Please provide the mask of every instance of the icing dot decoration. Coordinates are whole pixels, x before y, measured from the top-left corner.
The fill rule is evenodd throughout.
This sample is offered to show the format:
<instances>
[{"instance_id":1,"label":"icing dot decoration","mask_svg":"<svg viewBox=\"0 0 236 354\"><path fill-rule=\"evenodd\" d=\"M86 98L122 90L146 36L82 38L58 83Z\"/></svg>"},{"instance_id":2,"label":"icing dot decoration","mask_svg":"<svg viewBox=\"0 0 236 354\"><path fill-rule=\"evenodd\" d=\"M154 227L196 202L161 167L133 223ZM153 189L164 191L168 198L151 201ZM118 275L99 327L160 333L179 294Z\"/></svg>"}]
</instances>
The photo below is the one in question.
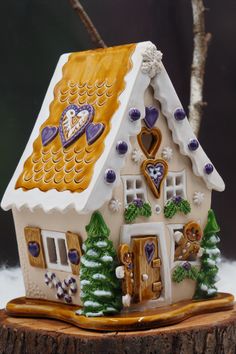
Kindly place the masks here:
<instances>
[{"instance_id":1,"label":"icing dot decoration","mask_svg":"<svg viewBox=\"0 0 236 354\"><path fill-rule=\"evenodd\" d=\"M188 147L190 151L196 151L198 149L199 145L199 143L197 139L191 139L189 142Z\"/></svg>"},{"instance_id":2,"label":"icing dot decoration","mask_svg":"<svg viewBox=\"0 0 236 354\"><path fill-rule=\"evenodd\" d=\"M131 108L129 111L129 117L131 121L135 121L139 120L141 116L141 112L137 109L135 108Z\"/></svg>"},{"instance_id":3,"label":"icing dot decoration","mask_svg":"<svg viewBox=\"0 0 236 354\"><path fill-rule=\"evenodd\" d=\"M204 172L209 175L213 172L214 168L212 164L211 163L207 163L204 167Z\"/></svg>"},{"instance_id":4,"label":"icing dot decoration","mask_svg":"<svg viewBox=\"0 0 236 354\"><path fill-rule=\"evenodd\" d=\"M193 202L196 206L200 206L203 202L205 197L204 194L205 193L200 192L196 191L198 192L194 192L193 197Z\"/></svg>"},{"instance_id":5,"label":"icing dot decoration","mask_svg":"<svg viewBox=\"0 0 236 354\"><path fill-rule=\"evenodd\" d=\"M119 212L121 209L121 202L117 199L114 198L110 200L109 205L110 210L115 213L115 212Z\"/></svg>"},{"instance_id":6,"label":"icing dot decoration","mask_svg":"<svg viewBox=\"0 0 236 354\"><path fill-rule=\"evenodd\" d=\"M132 152L131 156L131 160L132 159L134 163L138 164L139 163L143 160L143 156L142 152L138 149L135 148Z\"/></svg>"},{"instance_id":7,"label":"icing dot decoration","mask_svg":"<svg viewBox=\"0 0 236 354\"><path fill-rule=\"evenodd\" d=\"M119 155L123 155L127 153L128 149L128 144L124 141L118 141L116 147L116 149Z\"/></svg>"},{"instance_id":8,"label":"icing dot decoration","mask_svg":"<svg viewBox=\"0 0 236 354\"><path fill-rule=\"evenodd\" d=\"M185 111L181 108L177 109L176 109L174 113L174 116L177 121L181 121L185 119L186 117Z\"/></svg>"},{"instance_id":9,"label":"icing dot decoration","mask_svg":"<svg viewBox=\"0 0 236 354\"><path fill-rule=\"evenodd\" d=\"M105 181L110 184L115 182L116 178L116 175L115 171L111 169L107 169L105 172Z\"/></svg>"},{"instance_id":10,"label":"icing dot decoration","mask_svg":"<svg viewBox=\"0 0 236 354\"><path fill-rule=\"evenodd\" d=\"M157 215L161 213L161 209L162 210L160 205L158 204L156 204L155 207L155 211Z\"/></svg>"}]
</instances>

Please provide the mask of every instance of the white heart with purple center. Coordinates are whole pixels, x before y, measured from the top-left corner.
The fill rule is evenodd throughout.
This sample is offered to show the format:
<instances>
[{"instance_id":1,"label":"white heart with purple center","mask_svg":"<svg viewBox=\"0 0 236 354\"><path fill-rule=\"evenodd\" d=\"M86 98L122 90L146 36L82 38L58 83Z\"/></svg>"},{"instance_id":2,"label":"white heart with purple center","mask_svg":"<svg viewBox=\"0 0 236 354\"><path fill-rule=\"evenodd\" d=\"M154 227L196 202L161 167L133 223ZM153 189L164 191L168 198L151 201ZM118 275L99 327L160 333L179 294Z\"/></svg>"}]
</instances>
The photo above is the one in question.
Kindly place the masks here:
<instances>
[{"instance_id":1,"label":"white heart with purple center","mask_svg":"<svg viewBox=\"0 0 236 354\"><path fill-rule=\"evenodd\" d=\"M92 122L94 114L94 110L93 106L89 105L78 106L76 105L69 105L63 112L60 120L59 131L63 147L67 147L81 136L85 131L87 126Z\"/></svg>"}]
</instances>

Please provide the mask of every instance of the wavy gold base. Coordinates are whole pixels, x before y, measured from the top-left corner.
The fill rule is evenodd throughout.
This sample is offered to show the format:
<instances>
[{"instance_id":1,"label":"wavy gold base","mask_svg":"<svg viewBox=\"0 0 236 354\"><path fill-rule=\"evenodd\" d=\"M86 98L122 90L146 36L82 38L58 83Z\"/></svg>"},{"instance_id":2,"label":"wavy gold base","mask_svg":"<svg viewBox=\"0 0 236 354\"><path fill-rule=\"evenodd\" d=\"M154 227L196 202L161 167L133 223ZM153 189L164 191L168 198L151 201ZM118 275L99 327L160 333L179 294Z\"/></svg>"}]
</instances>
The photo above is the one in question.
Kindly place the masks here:
<instances>
[{"instance_id":1,"label":"wavy gold base","mask_svg":"<svg viewBox=\"0 0 236 354\"><path fill-rule=\"evenodd\" d=\"M79 308L78 306L63 304L44 300L30 299L23 297L12 300L7 305L6 310L8 315L20 317L30 317L47 318L59 320L69 323L81 328L100 331L123 331L147 329L170 325L180 322L192 316L199 314L224 310L233 309L234 299L233 295L226 293L219 293L216 297L206 300L192 300L184 301L165 307L138 312L122 313L118 315L108 317L90 317L80 316L75 313Z\"/></svg>"}]
</instances>

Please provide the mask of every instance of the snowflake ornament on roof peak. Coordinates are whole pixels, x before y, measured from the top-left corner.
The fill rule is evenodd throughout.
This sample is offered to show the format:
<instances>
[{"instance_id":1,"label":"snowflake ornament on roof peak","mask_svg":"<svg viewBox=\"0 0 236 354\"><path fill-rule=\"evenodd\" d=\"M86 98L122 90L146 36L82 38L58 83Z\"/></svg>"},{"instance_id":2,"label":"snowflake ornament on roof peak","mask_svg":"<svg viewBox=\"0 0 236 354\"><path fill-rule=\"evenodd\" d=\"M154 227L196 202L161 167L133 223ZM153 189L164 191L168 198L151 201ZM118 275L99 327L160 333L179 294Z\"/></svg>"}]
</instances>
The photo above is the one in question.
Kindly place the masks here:
<instances>
[{"instance_id":1,"label":"snowflake ornament on roof peak","mask_svg":"<svg viewBox=\"0 0 236 354\"><path fill-rule=\"evenodd\" d=\"M162 64L161 66L162 56L163 56L162 52L157 50L156 46L154 44L150 43L150 45L148 45L143 54L143 60L142 67L141 69L144 74L148 74L149 77L152 78L157 74L161 72Z\"/></svg>"}]
</instances>

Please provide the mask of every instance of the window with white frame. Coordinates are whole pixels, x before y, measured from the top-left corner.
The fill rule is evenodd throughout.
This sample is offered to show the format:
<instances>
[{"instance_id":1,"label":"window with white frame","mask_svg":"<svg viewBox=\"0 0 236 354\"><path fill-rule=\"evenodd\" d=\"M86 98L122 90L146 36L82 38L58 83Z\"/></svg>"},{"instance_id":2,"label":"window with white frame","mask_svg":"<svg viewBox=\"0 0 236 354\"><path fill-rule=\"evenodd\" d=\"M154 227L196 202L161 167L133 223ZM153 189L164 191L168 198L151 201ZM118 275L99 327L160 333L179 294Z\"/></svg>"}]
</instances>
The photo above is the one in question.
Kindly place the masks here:
<instances>
[{"instance_id":1,"label":"window with white frame","mask_svg":"<svg viewBox=\"0 0 236 354\"><path fill-rule=\"evenodd\" d=\"M68 252L66 238L66 234L61 232L52 231L46 230L41 230L41 233L43 242L44 250L47 266L50 269L60 270L62 271L71 272L71 268L68 259Z\"/></svg>"},{"instance_id":2,"label":"window with white frame","mask_svg":"<svg viewBox=\"0 0 236 354\"><path fill-rule=\"evenodd\" d=\"M122 176L122 178L124 185L124 201L126 205L132 202L133 200L138 198L144 200L142 201L147 201L147 197L146 186L144 180L144 178L140 175L130 175L128 176Z\"/></svg>"},{"instance_id":3,"label":"window with white frame","mask_svg":"<svg viewBox=\"0 0 236 354\"><path fill-rule=\"evenodd\" d=\"M186 199L186 177L185 170L178 172L169 172L165 180L164 185L164 200L165 202L172 198L176 196L179 196L185 199Z\"/></svg>"}]
</instances>

